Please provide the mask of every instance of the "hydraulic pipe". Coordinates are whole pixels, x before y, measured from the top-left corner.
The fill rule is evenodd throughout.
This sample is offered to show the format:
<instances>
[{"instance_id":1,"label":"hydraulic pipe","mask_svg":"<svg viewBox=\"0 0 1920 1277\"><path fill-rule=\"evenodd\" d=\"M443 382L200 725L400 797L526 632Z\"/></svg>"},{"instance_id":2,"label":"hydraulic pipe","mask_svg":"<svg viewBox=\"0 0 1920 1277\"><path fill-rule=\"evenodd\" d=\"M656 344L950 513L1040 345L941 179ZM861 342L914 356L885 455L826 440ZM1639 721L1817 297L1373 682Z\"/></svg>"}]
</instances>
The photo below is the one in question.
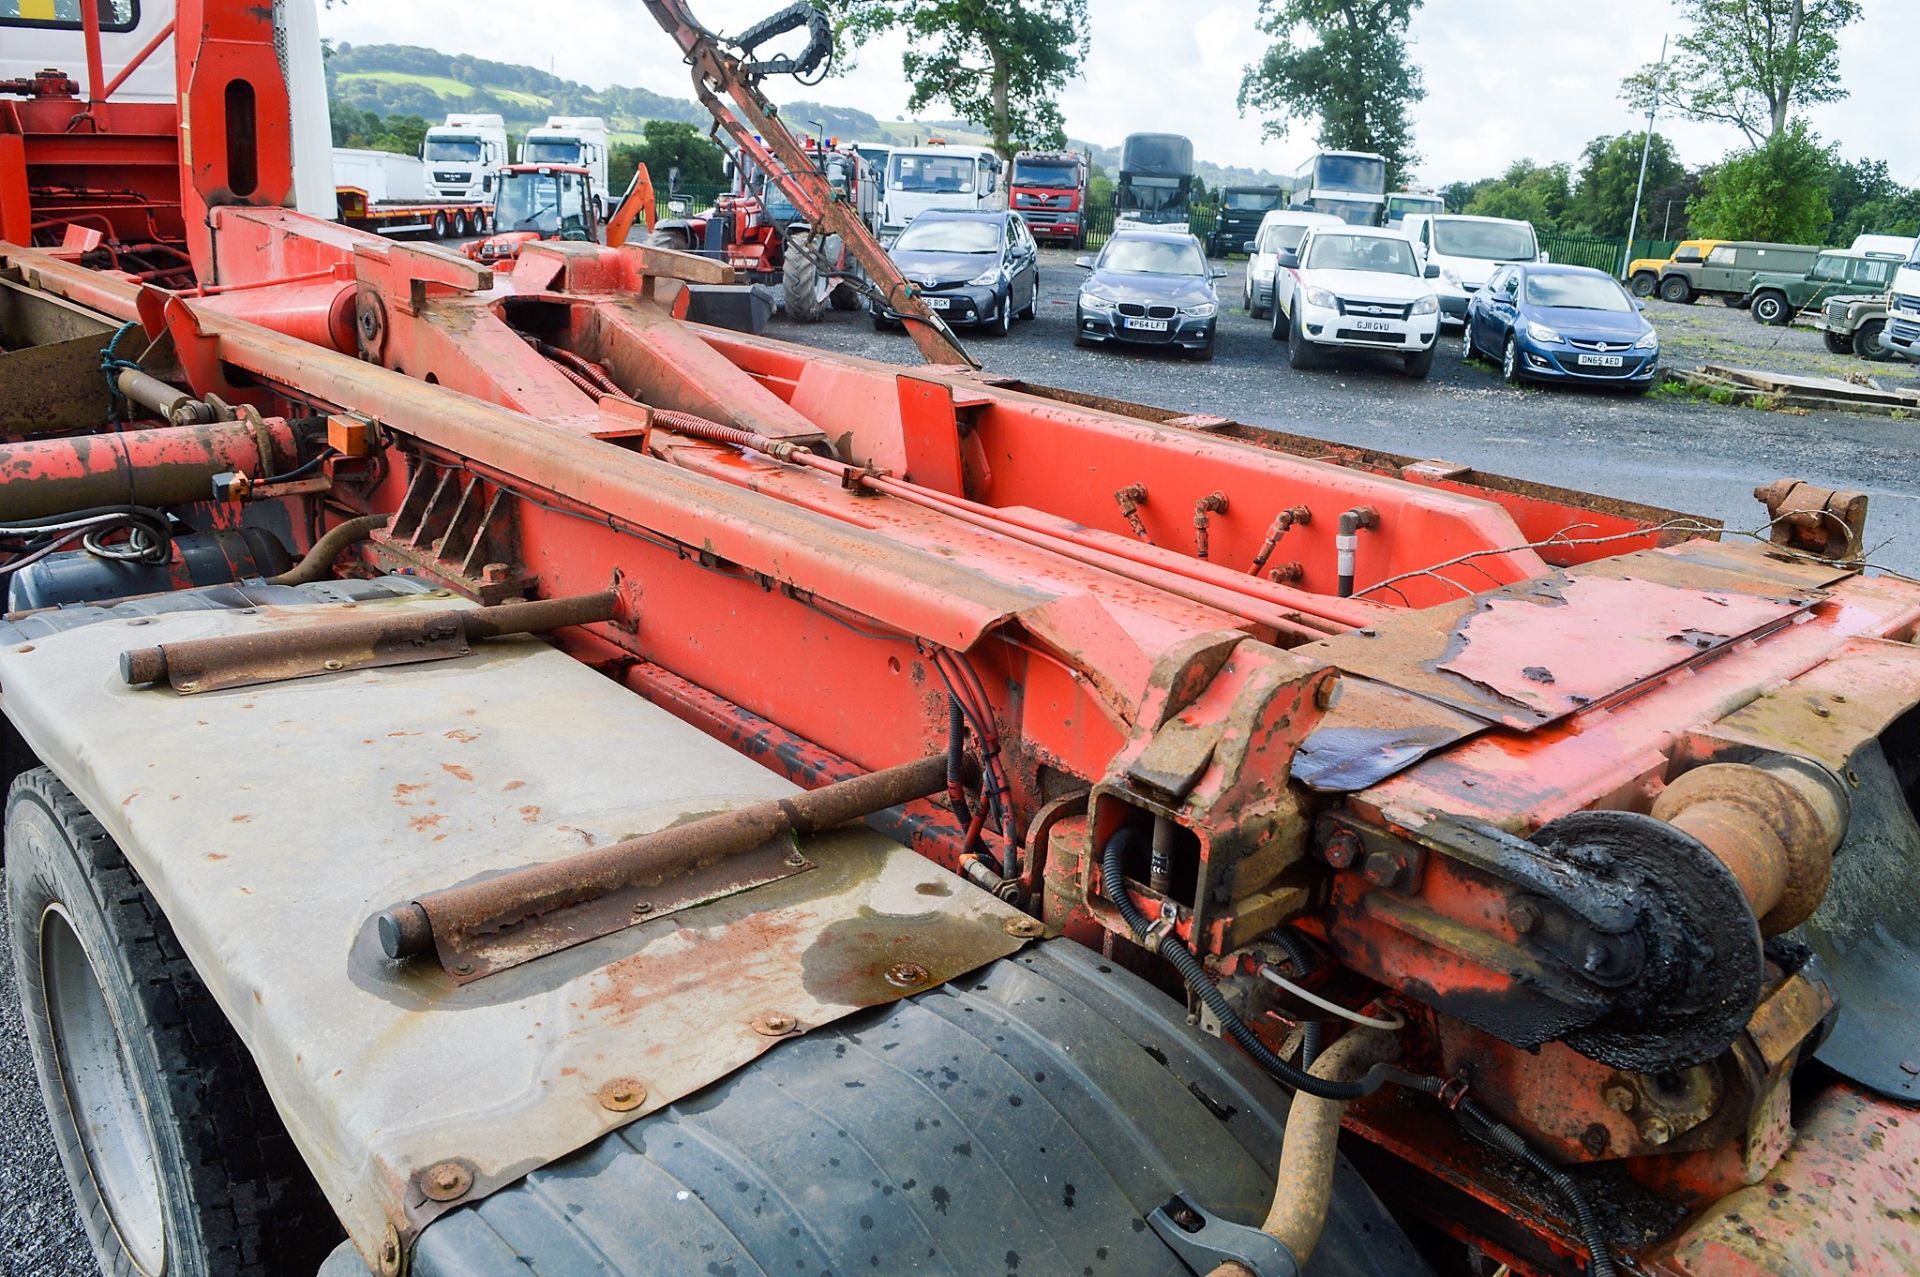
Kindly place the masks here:
<instances>
[{"instance_id":1,"label":"hydraulic pipe","mask_svg":"<svg viewBox=\"0 0 1920 1277\"><path fill-rule=\"evenodd\" d=\"M129 367L119 370L114 381L122 396L176 426L183 426L210 421L212 408L203 401L137 368Z\"/></svg>"},{"instance_id":2,"label":"hydraulic pipe","mask_svg":"<svg viewBox=\"0 0 1920 1277\"><path fill-rule=\"evenodd\" d=\"M356 284L324 277L308 283L290 283L278 288L235 289L195 299L196 306L269 328L313 345L348 354L357 352L356 317Z\"/></svg>"},{"instance_id":3,"label":"hydraulic pipe","mask_svg":"<svg viewBox=\"0 0 1920 1277\"><path fill-rule=\"evenodd\" d=\"M1196 501L1193 521L1195 530L1196 558L1205 561L1209 556L1210 516L1217 513L1222 514L1228 510L1228 500L1223 492L1216 491Z\"/></svg>"},{"instance_id":4,"label":"hydraulic pipe","mask_svg":"<svg viewBox=\"0 0 1920 1277\"><path fill-rule=\"evenodd\" d=\"M374 514L346 520L331 529L317 540L297 564L288 571L267 579L269 584L287 586L301 585L320 580L327 576L340 555L349 547L363 541L374 531L387 525L391 517L386 514Z\"/></svg>"},{"instance_id":5,"label":"hydraulic pipe","mask_svg":"<svg viewBox=\"0 0 1920 1277\"><path fill-rule=\"evenodd\" d=\"M234 421L0 444L0 474L6 475L6 513L12 518L36 518L98 505L125 503L159 508L211 500L213 476L228 471L261 474L260 434L246 421ZM272 469L290 468L298 451L294 431L284 418L266 418L261 426L272 447Z\"/></svg>"},{"instance_id":6,"label":"hydraulic pipe","mask_svg":"<svg viewBox=\"0 0 1920 1277\"><path fill-rule=\"evenodd\" d=\"M1345 512L1339 517L1336 540L1338 594L1342 599L1353 595L1358 532L1363 529L1371 529L1379 527L1379 514L1373 507L1356 507Z\"/></svg>"},{"instance_id":7,"label":"hydraulic pipe","mask_svg":"<svg viewBox=\"0 0 1920 1277\"><path fill-rule=\"evenodd\" d=\"M1248 574L1258 576L1265 567L1284 535L1296 524L1304 525L1311 522L1311 510L1303 505L1280 511L1271 524L1261 545L1257 551Z\"/></svg>"}]
</instances>

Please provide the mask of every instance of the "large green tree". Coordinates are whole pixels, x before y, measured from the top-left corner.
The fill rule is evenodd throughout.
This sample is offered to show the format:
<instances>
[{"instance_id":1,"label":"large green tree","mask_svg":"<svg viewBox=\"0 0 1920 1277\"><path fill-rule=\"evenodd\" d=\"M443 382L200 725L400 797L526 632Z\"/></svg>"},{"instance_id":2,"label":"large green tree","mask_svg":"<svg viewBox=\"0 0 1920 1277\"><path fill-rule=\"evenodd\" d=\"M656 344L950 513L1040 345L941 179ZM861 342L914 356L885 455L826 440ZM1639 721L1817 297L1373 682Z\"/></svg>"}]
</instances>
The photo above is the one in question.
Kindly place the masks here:
<instances>
[{"instance_id":1,"label":"large green tree","mask_svg":"<svg viewBox=\"0 0 1920 1277\"><path fill-rule=\"evenodd\" d=\"M610 150L608 184L615 197L627 190L639 161L647 164L650 179L664 200L672 171L678 168L677 188L718 187L724 183L724 152L699 128L680 121L646 120L642 127L642 139L638 144L618 142Z\"/></svg>"},{"instance_id":2,"label":"large green tree","mask_svg":"<svg viewBox=\"0 0 1920 1277\"><path fill-rule=\"evenodd\" d=\"M1387 157L1389 188L1402 187L1418 156L1413 146L1410 107L1426 95L1419 70L1409 59L1405 36L1408 22L1423 0L1261 0L1259 26L1273 41L1260 60L1246 69L1237 101L1243 113L1250 107L1265 115L1264 134L1281 138L1294 121L1318 119L1317 143L1322 147L1376 152Z\"/></svg>"},{"instance_id":3,"label":"large green tree","mask_svg":"<svg viewBox=\"0 0 1920 1277\"><path fill-rule=\"evenodd\" d=\"M1471 215L1529 220L1539 231L1562 230L1571 198L1569 170L1565 163L1539 165L1527 158L1514 162L1501 177L1485 184L1474 195L1463 211Z\"/></svg>"},{"instance_id":4,"label":"large green tree","mask_svg":"<svg viewBox=\"0 0 1920 1277\"><path fill-rule=\"evenodd\" d=\"M1056 147L1065 145L1064 121L1057 102L1058 93L1077 71L1089 48L1087 0L813 0L834 17L839 47L848 49L889 31L902 30L910 39L901 64L912 90L908 107L916 113L939 101L989 134L995 150L1007 160L1022 146Z\"/></svg>"},{"instance_id":5,"label":"large green tree","mask_svg":"<svg viewBox=\"0 0 1920 1277\"><path fill-rule=\"evenodd\" d=\"M1703 193L1688 205L1693 233L1704 237L1818 244L1825 235L1833 219L1828 193L1834 161L1831 153L1801 121L1795 120L1755 150L1731 156L1703 174Z\"/></svg>"},{"instance_id":6,"label":"large green tree","mask_svg":"<svg viewBox=\"0 0 1920 1277\"><path fill-rule=\"evenodd\" d=\"M1678 40L1678 51L1666 65L1650 64L1623 80L1623 97L1645 111L1656 99L1694 120L1733 125L1756 147L1782 134L1797 109L1845 98L1838 67L1838 33L1861 16L1860 0L1682 0L1682 24L1689 32Z\"/></svg>"},{"instance_id":7,"label":"large green tree","mask_svg":"<svg viewBox=\"0 0 1920 1277\"><path fill-rule=\"evenodd\" d=\"M1684 180L1686 173L1667 138L1655 132L1649 141L1639 132L1593 138L1584 149L1567 212L1567 226L1607 237L1622 235L1633 212L1644 143L1646 151L1646 190L1649 194L1671 188ZM1659 228L1653 200L1642 201L1642 222L1634 234L1642 234L1650 219Z\"/></svg>"}]
</instances>

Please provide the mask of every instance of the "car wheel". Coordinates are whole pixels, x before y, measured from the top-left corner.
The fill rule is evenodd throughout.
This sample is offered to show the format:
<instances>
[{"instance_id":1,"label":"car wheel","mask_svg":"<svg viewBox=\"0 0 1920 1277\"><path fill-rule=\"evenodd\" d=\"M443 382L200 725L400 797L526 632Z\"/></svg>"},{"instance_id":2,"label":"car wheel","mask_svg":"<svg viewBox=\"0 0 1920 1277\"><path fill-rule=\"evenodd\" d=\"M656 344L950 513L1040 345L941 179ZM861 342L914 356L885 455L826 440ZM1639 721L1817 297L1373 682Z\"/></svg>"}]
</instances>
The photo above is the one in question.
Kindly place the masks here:
<instances>
[{"instance_id":1,"label":"car wheel","mask_svg":"<svg viewBox=\"0 0 1920 1277\"><path fill-rule=\"evenodd\" d=\"M1823 332L1823 342L1828 352L1837 355L1848 355L1853 353L1854 344L1852 335L1827 330Z\"/></svg>"},{"instance_id":2,"label":"car wheel","mask_svg":"<svg viewBox=\"0 0 1920 1277\"><path fill-rule=\"evenodd\" d=\"M1656 276L1649 272L1639 272L1634 275L1630 282L1630 289L1634 296L1642 298L1649 297L1655 292L1658 282Z\"/></svg>"},{"instance_id":3,"label":"car wheel","mask_svg":"<svg viewBox=\"0 0 1920 1277\"><path fill-rule=\"evenodd\" d=\"M1251 316L1255 316L1251 278L1250 273L1243 283L1243 313Z\"/></svg>"},{"instance_id":4,"label":"car wheel","mask_svg":"<svg viewBox=\"0 0 1920 1277\"><path fill-rule=\"evenodd\" d=\"M1188 352L1189 356L1193 359L1200 362L1211 362L1214 357L1215 345L1214 340L1209 339L1205 346Z\"/></svg>"},{"instance_id":5,"label":"car wheel","mask_svg":"<svg viewBox=\"0 0 1920 1277\"><path fill-rule=\"evenodd\" d=\"M1308 370L1318 367L1321 363L1319 352L1311 348L1313 344L1300 326L1289 325L1288 336L1288 362L1291 367L1298 370Z\"/></svg>"},{"instance_id":6,"label":"car wheel","mask_svg":"<svg viewBox=\"0 0 1920 1277\"><path fill-rule=\"evenodd\" d=\"M1012 329L1013 309L1011 289L997 305L995 318L989 322L989 332L996 337L1006 337Z\"/></svg>"},{"instance_id":7,"label":"car wheel","mask_svg":"<svg viewBox=\"0 0 1920 1277\"><path fill-rule=\"evenodd\" d=\"M1435 346L1404 357L1403 370L1406 376L1412 379L1426 379L1430 373L1435 353Z\"/></svg>"},{"instance_id":8,"label":"car wheel","mask_svg":"<svg viewBox=\"0 0 1920 1277\"><path fill-rule=\"evenodd\" d=\"M1040 278L1037 270L1032 283L1032 292L1029 303L1020 317L1027 322L1037 319L1037 310L1040 288Z\"/></svg>"},{"instance_id":9,"label":"car wheel","mask_svg":"<svg viewBox=\"0 0 1920 1277\"><path fill-rule=\"evenodd\" d=\"M1271 322L1270 335L1274 341L1284 341L1288 339L1290 327L1290 322L1287 314L1278 302L1277 294L1271 308Z\"/></svg>"},{"instance_id":10,"label":"car wheel","mask_svg":"<svg viewBox=\"0 0 1920 1277\"><path fill-rule=\"evenodd\" d=\"M1884 341L1885 319L1874 319L1863 322L1853 335L1851 347L1853 353L1863 359L1879 362L1890 362L1897 358L1896 354Z\"/></svg>"},{"instance_id":11,"label":"car wheel","mask_svg":"<svg viewBox=\"0 0 1920 1277\"><path fill-rule=\"evenodd\" d=\"M1686 279L1680 276L1673 276L1661 281L1659 288L1659 294L1662 300L1674 304L1691 304L1694 299L1694 291Z\"/></svg>"},{"instance_id":12,"label":"car wheel","mask_svg":"<svg viewBox=\"0 0 1920 1277\"><path fill-rule=\"evenodd\" d=\"M1519 357L1516 339L1510 335L1505 345L1502 357L1501 369L1504 380L1515 385L1520 384Z\"/></svg>"},{"instance_id":13,"label":"car wheel","mask_svg":"<svg viewBox=\"0 0 1920 1277\"><path fill-rule=\"evenodd\" d=\"M1479 353L1474 341L1472 316L1470 311L1463 325L1461 357L1464 363L1473 363L1478 361Z\"/></svg>"},{"instance_id":14,"label":"car wheel","mask_svg":"<svg viewBox=\"0 0 1920 1277\"><path fill-rule=\"evenodd\" d=\"M1098 344L1084 335L1084 315L1076 303L1073 321L1073 343L1076 347L1085 348Z\"/></svg>"},{"instance_id":15,"label":"car wheel","mask_svg":"<svg viewBox=\"0 0 1920 1277\"><path fill-rule=\"evenodd\" d=\"M1791 309L1784 294L1774 291L1766 291L1756 296L1751 303L1751 313L1754 320L1759 323L1771 326L1785 325L1791 317Z\"/></svg>"}]
</instances>

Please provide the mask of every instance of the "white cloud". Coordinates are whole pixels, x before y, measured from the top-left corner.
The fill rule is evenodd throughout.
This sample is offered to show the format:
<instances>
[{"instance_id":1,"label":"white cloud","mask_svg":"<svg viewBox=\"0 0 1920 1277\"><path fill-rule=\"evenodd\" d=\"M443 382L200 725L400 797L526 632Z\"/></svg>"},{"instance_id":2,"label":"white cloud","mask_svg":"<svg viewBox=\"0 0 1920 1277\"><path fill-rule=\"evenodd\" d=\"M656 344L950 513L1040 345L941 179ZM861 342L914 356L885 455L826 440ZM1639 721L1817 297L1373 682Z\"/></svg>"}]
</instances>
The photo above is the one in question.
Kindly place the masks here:
<instances>
[{"instance_id":1,"label":"white cloud","mask_svg":"<svg viewBox=\"0 0 1920 1277\"><path fill-rule=\"evenodd\" d=\"M1434 184L1497 173L1514 159L1572 160L1592 136L1639 129L1642 121L1617 98L1620 76L1657 56L1662 31L1681 32L1681 16L1672 0L1613 0L1603 7L1580 0L1428 0L1409 32L1429 93L1413 112L1422 179ZM1185 132L1206 161L1290 172L1311 147L1311 127L1295 127L1284 141L1264 140L1256 118L1241 118L1234 105L1242 70L1263 49L1254 0L1090 0L1094 40L1083 74L1067 85L1060 99L1072 135L1113 146L1129 131ZM354 0L321 12L322 33L336 40L417 44L501 61L531 64L591 85L628 84L678 96L687 93L687 72L672 44L633 0L542 0L536 22L507 0L413 0L406 4ZM1851 98L1812 112L1813 125L1849 157L1886 158L1901 180L1920 185L1920 150L1897 86L1911 75L1909 51L1920 45L1920 5L1910 0L1864 0L1866 17L1842 38L1841 65ZM862 51L856 70L811 89L770 82L775 99L813 98L891 118L904 112L909 91L898 68L905 37L896 36ZM1687 164L1709 163L1740 140L1731 129L1662 120ZM699 19L718 31L740 30L777 7L777 0L694 0Z\"/></svg>"}]
</instances>

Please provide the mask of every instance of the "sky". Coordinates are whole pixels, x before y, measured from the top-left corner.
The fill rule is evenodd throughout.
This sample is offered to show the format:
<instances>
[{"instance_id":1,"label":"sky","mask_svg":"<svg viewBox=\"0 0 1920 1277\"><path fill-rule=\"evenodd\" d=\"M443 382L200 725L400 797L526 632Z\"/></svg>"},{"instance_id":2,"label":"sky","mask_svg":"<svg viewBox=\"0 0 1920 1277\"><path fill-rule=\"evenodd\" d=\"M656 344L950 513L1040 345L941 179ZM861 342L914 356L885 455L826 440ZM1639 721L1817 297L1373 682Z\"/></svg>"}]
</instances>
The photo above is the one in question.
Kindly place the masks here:
<instances>
[{"instance_id":1,"label":"sky","mask_svg":"<svg viewBox=\"0 0 1920 1277\"><path fill-rule=\"evenodd\" d=\"M1644 122L1617 97L1620 76L1659 55L1662 34L1683 32L1678 4L1661 0L1427 0L1409 29L1411 55L1423 70L1428 96L1413 110L1419 182L1427 187L1492 175L1516 159L1573 160L1593 136L1640 129ZM1285 139L1263 138L1259 119L1239 116L1234 101L1243 68L1266 44L1255 26L1257 0L1090 0L1091 54L1060 97L1070 136L1112 146L1134 130L1185 133L1203 161L1290 172L1312 151L1313 127L1296 125ZM541 0L538 23L524 22L525 6L505 0L347 0L320 11L322 34L339 42L417 44L501 61L531 64L598 88L617 83L687 96L687 74L676 49L635 0ZM1810 112L1812 126L1848 158L1886 159L1901 182L1920 186L1920 141L1900 92L1920 37L1920 1L1863 0L1864 19L1841 36L1841 72L1852 96ZM852 70L810 89L772 80L767 87L776 101L802 98L859 108L886 119L904 114L908 90L899 68L904 36L864 48ZM1664 119L1659 124L1689 166L1712 162L1743 140L1732 128ZM779 0L690 0L696 17L711 29L736 32L781 6Z\"/></svg>"}]
</instances>

